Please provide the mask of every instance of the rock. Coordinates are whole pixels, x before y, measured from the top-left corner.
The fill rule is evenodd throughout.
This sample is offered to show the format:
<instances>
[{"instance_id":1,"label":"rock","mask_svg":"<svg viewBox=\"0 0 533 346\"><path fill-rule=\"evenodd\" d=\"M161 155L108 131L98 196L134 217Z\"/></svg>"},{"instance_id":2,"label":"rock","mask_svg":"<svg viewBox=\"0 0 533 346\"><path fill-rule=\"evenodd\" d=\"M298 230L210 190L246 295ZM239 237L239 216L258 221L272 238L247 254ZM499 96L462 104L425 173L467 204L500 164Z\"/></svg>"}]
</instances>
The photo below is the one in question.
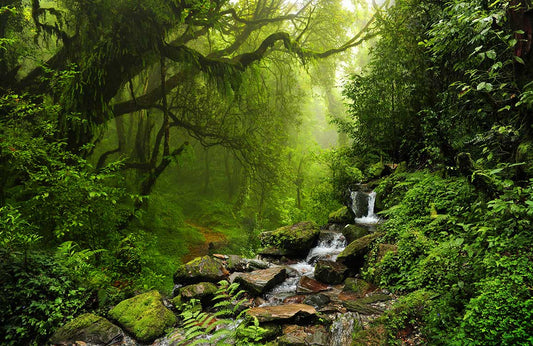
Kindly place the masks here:
<instances>
[{"instance_id":1,"label":"rock","mask_svg":"<svg viewBox=\"0 0 533 346\"><path fill-rule=\"evenodd\" d=\"M314 307L318 310L322 308L328 304L331 300L327 295L318 293L320 294L314 294L307 297L303 300L303 304L305 304L310 305Z\"/></svg>"},{"instance_id":2,"label":"rock","mask_svg":"<svg viewBox=\"0 0 533 346\"><path fill-rule=\"evenodd\" d=\"M378 238L382 234L378 233L373 233L358 239L352 242L339 254L337 258L337 262L342 263L349 267L351 269L358 270L363 267L364 263L364 256L370 251L370 246L374 240Z\"/></svg>"},{"instance_id":3,"label":"rock","mask_svg":"<svg viewBox=\"0 0 533 346\"><path fill-rule=\"evenodd\" d=\"M393 299L390 295L379 293L375 294L373 294L363 298L359 299L358 301L363 304L372 304L372 303L388 301Z\"/></svg>"},{"instance_id":4,"label":"rock","mask_svg":"<svg viewBox=\"0 0 533 346\"><path fill-rule=\"evenodd\" d=\"M247 271L248 263L248 261L240 256L236 255L228 255L226 261L225 259L226 269L232 272L242 272Z\"/></svg>"},{"instance_id":5,"label":"rock","mask_svg":"<svg viewBox=\"0 0 533 346\"><path fill-rule=\"evenodd\" d=\"M394 244L379 244L378 252L377 257L376 263L379 263L384 257L386 253L390 252L397 253L398 249L398 246Z\"/></svg>"},{"instance_id":6,"label":"rock","mask_svg":"<svg viewBox=\"0 0 533 346\"><path fill-rule=\"evenodd\" d=\"M342 233L345 237L347 242L350 243L357 239L361 238L369 234L370 233L368 227L362 226L364 225L353 224L349 224L344 227L341 231Z\"/></svg>"},{"instance_id":7,"label":"rock","mask_svg":"<svg viewBox=\"0 0 533 346\"><path fill-rule=\"evenodd\" d=\"M285 298L283 301L284 304L298 304L303 303L303 302L307 296L306 295L302 295L298 294L300 295L296 295ZM309 303L308 305L310 305Z\"/></svg>"},{"instance_id":8,"label":"rock","mask_svg":"<svg viewBox=\"0 0 533 346\"><path fill-rule=\"evenodd\" d=\"M165 330L175 324L178 321L175 315L163 305L160 293L154 290L123 301L109 311L109 316L116 321L125 329L132 334L137 339L142 342L150 342L164 334Z\"/></svg>"},{"instance_id":9,"label":"rock","mask_svg":"<svg viewBox=\"0 0 533 346\"><path fill-rule=\"evenodd\" d=\"M274 231L261 233L260 237L262 246L269 248L276 248L281 253L286 256L305 256L317 241L320 230L313 222L301 222L294 225L282 227Z\"/></svg>"},{"instance_id":10,"label":"rock","mask_svg":"<svg viewBox=\"0 0 533 346\"><path fill-rule=\"evenodd\" d=\"M221 260L208 256L198 257L185 264L180 266L176 271L174 275L174 283L185 285L195 284L201 282L218 282L226 278L229 273Z\"/></svg>"},{"instance_id":11,"label":"rock","mask_svg":"<svg viewBox=\"0 0 533 346\"><path fill-rule=\"evenodd\" d=\"M108 345L122 340L124 336L123 331L117 326L113 324L104 318L90 313L86 313L75 318L57 330L50 339L50 343L64 345L70 344L81 341L86 343Z\"/></svg>"},{"instance_id":12,"label":"rock","mask_svg":"<svg viewBox=\"0 0 533 346\"><path fill-rule=\"evenodd\" d=\"M296 291L298 293L317 293L323 291L325 291L331 289L331 287L316 280L310 278L306 276L302 276L299 281Z\"/></svg>"},{"instance_id":13,"label":"rock","mask_svg":"<svg viewBox=\"0 0 533 346\"><path fill-rule=\"evenodd\" d=\"M329 335L326 327L322 325L308 326L288 325L283 327L283 335L276 339L279 346L302 346L313 345L317 346L321 345L323 346L330 345L329 340Z\"/></svg>"},{"instance_id":14,"label":"rock","mask_svg":"<svg viewBox=\"0 0 533 346\"><path fill-rule=\"evenodd\" d=\"M359 301L360 300L352 300L348 301L343 301L343 304L346 309L350 311L357 312L364 315L369 315L378 314L382 313L382 311L364 303Z\"/></svg>"},{"instance_id":15,"label":"rock","mask_svg":"<svg viewBox=\"0 0 533 346\"><path fill-rule=\"evenodd\" d=\"M344 283L344 286L343 291L348 292L354 293L359 296L362 296L372 289L372 285L369 283L361 279L355 278L347 278Z\"/></svg>"},{"instance_id":16,"label":"rock","mask_svg":"<svg viewBox=\"0 0 533 346\"><path fill-rule=\"evenodd\" d=\"M353 211L345 206L344 206L339 209L329 214L329 217L328 222L332 224L346 224L350 223L354 221L355 216L353 213Z\"/></svg>"},{"instance_id":17,"label":"rock","mask_svg":"<svg viewBox=\"0 0 533 346\"><path fill-rule=\"evenodd\" d=\"M262 260L256 259L249 259L248 261L247 259L247 264L248 270L252 270L250 271L261 269L266 269L270 267L270 264L267 262Z\"/></svg>"},{"instance_id":18,"label":"rock","mask_svg":"<svg viewBox=\"0 0 533 346\"><path fill-rule=\"evenodd\" d=\"M259 251L259 255L264 256L269 256L280 257L289 255L293 253L290 249L281 248L272 246L264 248L263 249Z\"/></svg>"},{"instance_id":19,"label":"rock","mask_svg":"<svg viewBox=\"0 0 533 346\"><path fill-rule=\"evenodd\" d=\"M383 345L388 345L388 334L385 325L380 323L381 324L372 324L366 328L357 332L354 337L354 341L353 346Z\"/></svg>"},{"instance_id":20,"label":"rock","mask_svg":"<svg viewBox=\"0 0 533 346\"><path fill-rule=\"evenodd\" d=\"M246 311L246 316L257 318L260 323L271 322L275 321L282 322L290 320L298 320L316 317L317 312L314 307L304 304L285 304L287 305L258 307L250 309Z\"/></svg>"},{"instance_id":21,"label":"rock","mask_svg":"<svg viewBox=\"0 0 533 346\"><path fill-rule=\"evenodd\" d=\"M203 282L201 283L185 286L179 289L179 293L172 301L174 306L178 307L185 301L193 299L199 299L204 307L211 303L211 299L215 296L217 289L218 289L216 285L210 282Z\"/></svg>"},{"instance_id":22,"label":"rock","mask_svg":"<svg viewBox=\"0 0 533 346\"><path fill-rule=\"evenodd\" d=\"M234 281L240 284L242 289L247 290L251 295L257 296L269 290L278 284L283 282L286 278L286 269L283 267L273 267L268 269L258 270L248 273L240 273L235 277Z\"/></svg>"},{"instance_id":23,"label":"rock","mask_svg":"<svg viewBox=\"0 0 533 346\"><path fill-rule=\"evenodd\" d=\"M348 268L344 264L331 261L323 260L318 260L315 266L315 271L314 275L317 280L324 283L333 284L338 284L343 282L346 277L348 273Z\"/></svg>"}]
</instances>

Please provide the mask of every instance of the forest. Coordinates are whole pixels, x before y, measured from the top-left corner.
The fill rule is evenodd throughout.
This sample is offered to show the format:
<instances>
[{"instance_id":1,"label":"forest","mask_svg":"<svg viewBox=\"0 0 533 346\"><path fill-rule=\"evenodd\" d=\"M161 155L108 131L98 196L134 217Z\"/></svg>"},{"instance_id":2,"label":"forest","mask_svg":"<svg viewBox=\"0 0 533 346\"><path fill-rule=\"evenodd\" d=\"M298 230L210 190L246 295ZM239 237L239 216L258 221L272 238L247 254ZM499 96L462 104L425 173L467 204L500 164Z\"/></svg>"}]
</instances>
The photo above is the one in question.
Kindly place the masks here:
<instances>
[{"instance_id":1,"label":"forest","mask_svg":"<svg viewBox=\"0 0 533 346\"><path fill-rule=\"evenodd\" d=\"M0 327L1 345L533 345L533 3L527 0L4 0L0 1Z\"/></svg>"}]
</instances>

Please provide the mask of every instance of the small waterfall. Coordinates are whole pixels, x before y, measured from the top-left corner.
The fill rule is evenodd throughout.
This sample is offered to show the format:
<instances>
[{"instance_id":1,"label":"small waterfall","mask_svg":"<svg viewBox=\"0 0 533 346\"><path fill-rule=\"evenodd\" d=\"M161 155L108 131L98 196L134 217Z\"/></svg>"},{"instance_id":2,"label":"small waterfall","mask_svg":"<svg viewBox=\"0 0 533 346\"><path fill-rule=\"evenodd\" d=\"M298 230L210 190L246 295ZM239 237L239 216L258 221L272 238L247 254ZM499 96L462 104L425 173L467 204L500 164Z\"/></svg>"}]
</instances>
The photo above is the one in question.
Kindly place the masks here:
<instances>
[{"instance_id":1,"label":"small waterfall","mask_svg":"<svg viewBox=\"0 0 533 346\"><path fill-rule=\"evenodd\" d=\"M351 193L352 203L351 208L355 216L354 222L359 224L374 225L380 222L379 217L375 214L374 210L376 197L376 192L374 191L367 193L360 191L352 191ZM366 214L364 213L366 210Z\"/></svg>"}]
</instances>

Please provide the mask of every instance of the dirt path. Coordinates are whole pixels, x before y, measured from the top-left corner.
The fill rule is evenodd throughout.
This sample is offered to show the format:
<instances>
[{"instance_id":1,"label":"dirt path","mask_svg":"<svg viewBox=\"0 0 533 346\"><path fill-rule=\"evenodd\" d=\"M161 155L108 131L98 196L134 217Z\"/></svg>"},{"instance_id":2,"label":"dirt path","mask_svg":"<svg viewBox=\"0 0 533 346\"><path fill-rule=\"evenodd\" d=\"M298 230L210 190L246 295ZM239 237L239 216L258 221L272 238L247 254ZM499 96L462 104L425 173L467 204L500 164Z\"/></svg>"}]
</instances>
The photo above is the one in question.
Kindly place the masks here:
<instances>
[{"instance_id":1,"label":"dirt path","mask_svg":"<svg viewBox=\"0 0 533 346\"><path fill-rule=\"evenodd\" d=\"M228 244L227 236L222 233L206 227L198 225L190 221L186 221L186 224L191 227L194 228L203 235L205 241L198 243L192 243L188 245L189 253L182 257L182 262L185 263L197 257L202 256L209 254L210 250L210 245L211 243L211 251Z\"/></svg>"}]
</instances>

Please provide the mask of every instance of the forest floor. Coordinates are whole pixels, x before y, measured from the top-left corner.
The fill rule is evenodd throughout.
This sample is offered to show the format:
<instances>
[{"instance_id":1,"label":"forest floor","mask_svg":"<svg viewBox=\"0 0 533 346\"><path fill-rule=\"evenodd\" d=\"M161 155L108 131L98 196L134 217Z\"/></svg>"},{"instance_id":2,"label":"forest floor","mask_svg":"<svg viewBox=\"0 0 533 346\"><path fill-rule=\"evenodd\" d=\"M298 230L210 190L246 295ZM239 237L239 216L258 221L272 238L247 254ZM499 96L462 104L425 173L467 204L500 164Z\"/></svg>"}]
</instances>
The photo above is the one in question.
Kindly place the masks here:
<instances>
[{"instance_id":1,"label":"forest floor","mask_svg":"<svg viewBox=\"0 0 533 346\"><path fill-rule=\"evenodd\" d=\"M195 258L209 254L211 250L227 245L228 241L227 236L220 232L207 227L196 224L190 221L186 221L187 225L197 230L203 237L205 240L199 243L195 242L188 245L188 253L182 257L182 262L186 263Z\"/></svg>"}]
</instances>

